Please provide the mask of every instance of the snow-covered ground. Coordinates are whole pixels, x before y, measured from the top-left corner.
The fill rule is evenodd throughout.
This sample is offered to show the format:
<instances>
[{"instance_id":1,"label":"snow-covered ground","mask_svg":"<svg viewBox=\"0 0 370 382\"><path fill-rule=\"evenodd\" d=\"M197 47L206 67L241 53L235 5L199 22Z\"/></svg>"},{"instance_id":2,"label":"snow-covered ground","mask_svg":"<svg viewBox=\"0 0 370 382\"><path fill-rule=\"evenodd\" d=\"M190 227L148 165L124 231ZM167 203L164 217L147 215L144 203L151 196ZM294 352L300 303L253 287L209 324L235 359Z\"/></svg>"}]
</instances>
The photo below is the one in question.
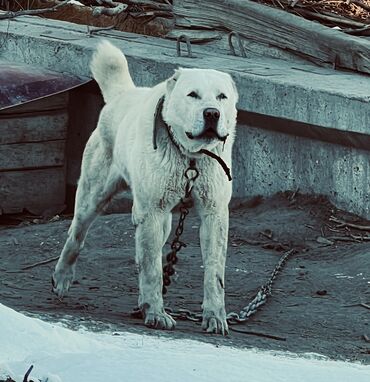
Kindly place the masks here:
<instances>
[{"instance_id":1,"label":"snow-covered ground","mask_svg":"<svg viewBox=\"0 0 370 382\"><path fill-rule=\"evenodd\" d=\"M353 382L370 382L370 366L322 360L314 356L300 357L284 353L274 354L269 352L221 347L190 340L177 340L124 332L117 335L110 333L94 333L86 331L74 331L33 318L27 317L5 306L0 303L0 378L10 374L17 382L22 380L24 374L31 364L35 366L31 374L31 379L52 382L121 382L140 381L163 382L207 381L238 382L242 381L265 382L301 382L305 381L320 382Z\"/></svg>"}]
</instances>

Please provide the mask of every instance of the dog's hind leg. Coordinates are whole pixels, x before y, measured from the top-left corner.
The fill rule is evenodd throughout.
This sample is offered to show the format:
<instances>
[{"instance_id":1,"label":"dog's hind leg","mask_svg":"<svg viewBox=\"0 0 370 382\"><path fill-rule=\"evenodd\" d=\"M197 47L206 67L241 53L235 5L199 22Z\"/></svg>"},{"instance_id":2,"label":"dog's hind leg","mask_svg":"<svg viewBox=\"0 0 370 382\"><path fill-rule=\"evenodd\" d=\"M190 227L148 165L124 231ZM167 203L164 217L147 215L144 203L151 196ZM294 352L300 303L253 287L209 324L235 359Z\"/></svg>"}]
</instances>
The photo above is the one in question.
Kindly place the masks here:
<instances>
[{"instance_id":1,"label":"dog's hind leg","mask_svg":"<svg viewBox=\"0 0 370 382\"><path fill-rule=\"evenodd\" d=\"M139 301L139 305L145 317L145 324L149 327L161 329L173 329L176 324L172 317L164 311L162 292L162 248L169 234L171 226L171 217L170 213L159 209L152 209L146 212L139 211L136 201L134 203L133 218L136 225L136 258L139 270L139 286L140 292Z\"/></svg>"},{"instance_id":2,"label":"dog's hind leg","mask_svg":"<svg viewBox=\"0 0 370 382\"><path fill-rule=\"evenodd\" d=\"M103 142L99 136L99 132L95 131L89 140L85 149L81 169L81 176L78 185L76 196L74 217L68 232L68 237L61 254L52 277L53 286L53 290L59 297L63 297L70 287L74 278L76 262L80 251L82 249L87 232L94 219L99 215L115 193L120 189L123 182L121 178L117 174L112 172L112 156L110 148Z\"/></svg>"}]
</instances>

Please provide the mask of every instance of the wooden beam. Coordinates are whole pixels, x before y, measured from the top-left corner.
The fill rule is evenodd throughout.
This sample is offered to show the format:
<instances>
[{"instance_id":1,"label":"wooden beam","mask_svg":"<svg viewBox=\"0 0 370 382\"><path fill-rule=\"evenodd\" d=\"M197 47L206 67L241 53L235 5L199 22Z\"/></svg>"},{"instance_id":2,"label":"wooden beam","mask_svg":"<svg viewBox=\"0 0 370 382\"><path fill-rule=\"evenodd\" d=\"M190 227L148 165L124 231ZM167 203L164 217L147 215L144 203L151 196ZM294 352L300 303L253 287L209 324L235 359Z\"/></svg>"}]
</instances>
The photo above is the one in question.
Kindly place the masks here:
<instances>
[{"instance_id":1,"label":"wooden beam","mask_svg":"<svg viewBox=\"0 0 370 382\"><path fill-rule=\"evenodd\" d=\"M34 142L66 139L67 133L67 129L68 115L66 111L58 111L60 112L31 114L22 115L18 114L13 117L5 116L0 115L0 144Z\"/></svg>"},{"instance_id":2,"label":"wooden beam","mask_svg":"<svg viewBox=\"0 0 370 382\"><path fill-rule=\"evenodd\" d=\"M318 64L325 65L330 64L334 66L370 74L370 41L364 38L347 35L337 30L332 29L281 10L259 4L246 0L205 0L201 2L194 0L174 0L175 25L182 28L203 29L214 29L222 31L236 31L245 39L258 42L269 46L273 46L305 58Z\"/></svg>"},{"instance_id":3,"label":"wooden beam","mask_svg":"<svg viewBox=\"0 0 370 382\"><path fill-rule=\"evenodd\" d=\"M29 143L21 143L0 145L0 171L6 170L7 171L17 169L28 169L44 167L62 166L64 164L65 150L65 140L59 140L57 141L53 141Z\"/></svg>"},{"instance_id":4,"label":"wooden beam","mask_svg":"<svg viewBox=\"0 0 370 382\"><path fill-rule=\"evenodd\" d=\"M5 213L13 213L22 212L24 209L44 211L49 208L64 204L65 198L65 171L64 167L53 168L37 170L0 172L0 214Z\"/></svg>"},{"instance_id":5,"label":"wooden beam","mask_svg":"<svg viewBox=\"0 0 370 382\"><path fill-rule=\"evenodd\" d=\"M0 116L7 115L13 115L23 113L37 112L44 111L52 111L60 109L65 109L68 104L68 91L62 93L49 96L22 104L13 106L0 110Z\"/></svg>"}]
</instances>

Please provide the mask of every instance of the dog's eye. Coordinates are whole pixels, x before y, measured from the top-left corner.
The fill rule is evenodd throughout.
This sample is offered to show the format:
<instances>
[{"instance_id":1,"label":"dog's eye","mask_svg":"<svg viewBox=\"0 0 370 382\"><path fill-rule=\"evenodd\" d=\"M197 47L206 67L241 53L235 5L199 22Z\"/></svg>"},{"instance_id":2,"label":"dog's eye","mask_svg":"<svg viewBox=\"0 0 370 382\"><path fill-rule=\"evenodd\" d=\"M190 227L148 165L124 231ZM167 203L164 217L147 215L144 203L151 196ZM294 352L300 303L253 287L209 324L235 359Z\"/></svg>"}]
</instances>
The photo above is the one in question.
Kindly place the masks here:
<instances>
[{"instance_id":1,"label":"dog's eye","mask_svg":"<svg viewBox=\"0 0 370 382\"><path fill-rule=\"evenodd\" d=\"M196 92L192 91L193 92L190 92L187 96L197 99L200 99L200 97Z\"/></svg>"},{"instance_id":2,"label":"dog's eye","mask_svg":"<svg viewBox=\"0 0 370 382\"><path fill-rule=\"evenodd\" d=\"M219 100L227 99L227 97L224 93L220 93L217 97L218 101Z\"/></svg>"}]
</instances>

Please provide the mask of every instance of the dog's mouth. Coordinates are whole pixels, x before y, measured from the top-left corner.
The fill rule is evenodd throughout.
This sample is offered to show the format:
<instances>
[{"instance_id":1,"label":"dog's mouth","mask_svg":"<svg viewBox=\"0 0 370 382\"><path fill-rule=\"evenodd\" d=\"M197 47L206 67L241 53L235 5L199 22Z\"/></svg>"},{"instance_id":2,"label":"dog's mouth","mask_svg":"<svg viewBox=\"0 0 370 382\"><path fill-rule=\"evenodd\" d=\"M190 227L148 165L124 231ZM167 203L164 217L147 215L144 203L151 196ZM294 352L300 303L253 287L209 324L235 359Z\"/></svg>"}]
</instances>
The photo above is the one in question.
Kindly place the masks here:
<instances>
[{"instance_id":1,"label":"dog's mouth","mask_svg":"<svg viewBox=\"0 0 370 382\"><path fill-rule=\"evenodd\" d=\"M225 142L229 134L227 134L224 136L219 135L218 132L212 129L207 129L200 134L198 135L194 135L190 132L186 132L187 137L192 140L202 140L211 141L216 139L220 141Z\"/></svg>"}]
</instances>

